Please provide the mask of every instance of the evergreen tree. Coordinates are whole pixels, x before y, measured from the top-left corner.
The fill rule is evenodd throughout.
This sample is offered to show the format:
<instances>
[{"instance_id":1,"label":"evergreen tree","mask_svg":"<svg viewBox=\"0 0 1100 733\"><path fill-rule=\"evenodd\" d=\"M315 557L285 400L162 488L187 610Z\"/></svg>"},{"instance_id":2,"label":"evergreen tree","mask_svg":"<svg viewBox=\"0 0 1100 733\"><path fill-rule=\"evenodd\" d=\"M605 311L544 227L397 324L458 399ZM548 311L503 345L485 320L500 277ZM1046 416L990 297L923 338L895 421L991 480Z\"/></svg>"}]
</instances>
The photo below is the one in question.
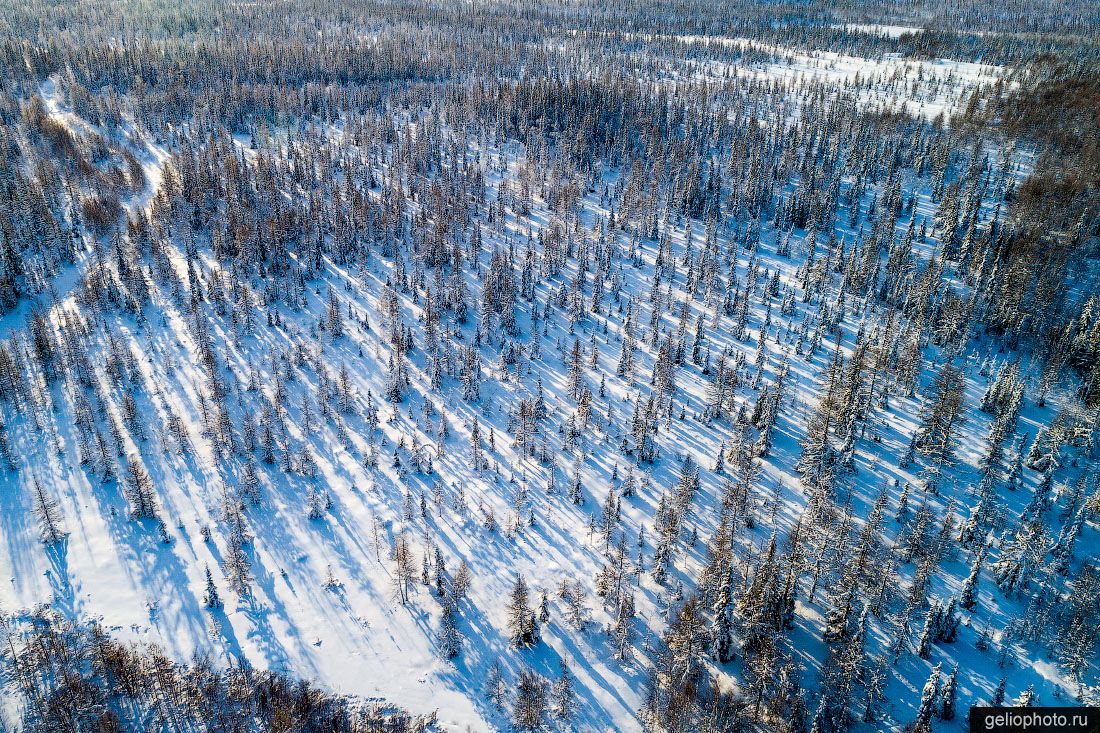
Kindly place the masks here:
<instances>
[{"instance_id":1,"label":"evergreen tree","mask_svg":"<svg viewBox=\"0 0 1100 733\"><path fill-rule=\"evenodd\" d=\"M964 382L962 374L958 369L948 364L941 368L936 377L934 388L934 397L924 412L921 425L917 434L916 447L936 462L942 462L951 458L955 433L963 419Z\"/></svg>"},{"instance_id":2,"label":"evergreen tree","mask_svg":"<svg viewBox=\"0 0 1100 733\"><path fill-rule=\"evenodd\" d=\"M205 607L212 609L220 608L222 603L212 576L209 566L204 566L205 580L205 587L203 599L203 603Z\"/></svg>"},{"instance_id":3,"label":"evergreen tree","mask_svg":"<svg viewBox=\"0 0 1100 733\"><path fill-rule=\"evenodd\" d=\"M529 594L527 585L522 575L518 575L512 587L507 605L508 617L508 634L511 641L516 647L530 647L539 641L538 622L529 605Z\"/></svg>"},{"instance_id":4,"label":"evergreen tree","mask_svg":"<svg viewBox=\"0 0 1100 733\"><path fill-rule=\"evenodd\" d=\"M128 472L126 478L126 493L131 505L131 515L132 519L155 518L157 514L157 505L155 492L153 484L140 459L136 457L131 457L128 462Z\"/></svg>"},{"instance_id":5,"label":"evergreen tree","mask_svg":"<svg viewBox=\"0 0 1100 733\"><path fill-rule=\"evenodd\" d=\"M484 679L484 689L487 697L499 713L504 713L507 700L507 689L502 670L498 659L494 659L487 670Z\"/></svg>"},{"instance_id":6,"label":"evergreen tree","mask_svg":"<svg viewBox=\"0 0 1100 733\"><path fill-rule=\"evenodd\" d=\"M937 710L936 702L940 695L940 668L938 663L933 669L923 689L916 717L913 723L913 731L925 733L931 730L931 721Z\"/></svg>"},{"instance_id":7,"label":"evergreen tree","mask_svg":"<svg viewBox=\"0 0 1100 733\"><path fill-rule=\"evenodd\" d=\"M1004 703L1006 691L1006 678L1001 677L995 690L990 702L990 706L1000 706Z\"/></svg>"},{"instance_id":8,"label":"evergreen tree","mask_svg":"<svg viewBox=\"0 0 1100 733\"><path fill-rule=\"evenodd\" d=\"M540 676L528 669L521 669L516 684L516 693L513 706L512 721L516 729L522 731L533 731L538 730L544 725L547 709L546 683Z\"/></svg>"},{"instance_id":9,"label":"evergreen tree","mask_svg":"<svg viewBox=\"0 0 1100 733\"><path fill-rule=\"evenodd\" d=\"M941 690L942 705L939 717L945 720L952 720L955 718L956 706L957 684L958 665L956 663Z\"/></svg>"},{"instance_id":10,"label":"evergreen tree","mask_svg":"<svg viewBox=\"0 0 1100 733\"><path fill-rule=\"evenodd\" d=\"M960 594L960 599L959 604L968 611L974 611L977 606L977 599L976 590L978 581L985 552L985 548L983 546L976 554L969 573L963 584Z\"/></svg>"},{"instance_id":11,"label":"evergreen tree","mask_svg":"<svg viewBox=\"0 0 1100 733\"><path fill-rule=\"evenodd\" d=\"M47 544L55 544L61 541L66 534L62 528L61 517L58 502L48 494L36 477L33 481L32 497L33 511L39 523L40 533L42 541Z\"/></svg>"},{"instance_id":12,"label":"evergreen tree","mask_svg":"<svg viewBox=\"0 0 1100 733\"><path fill-rule=\"evenodd\" d=\"M573 675L569 668L568 663L565 657L560 657L560 671L558 679L554 683L552 693L552 707L554 715L567 723L573 718L577 706L575 684Z\"/></svg>"},{"instance_id":13,"label":"evergreen tree","mask_svg":"<svg viewBox=\"0 0 1100 733\"><path fill-rule=\"evenodd\" d=\"M443 603L438 638L438 650L443 659L454 659L461 652L462 637L457 625L457 610L453 599L445 598Z\"/></svg>"}]
</instances>

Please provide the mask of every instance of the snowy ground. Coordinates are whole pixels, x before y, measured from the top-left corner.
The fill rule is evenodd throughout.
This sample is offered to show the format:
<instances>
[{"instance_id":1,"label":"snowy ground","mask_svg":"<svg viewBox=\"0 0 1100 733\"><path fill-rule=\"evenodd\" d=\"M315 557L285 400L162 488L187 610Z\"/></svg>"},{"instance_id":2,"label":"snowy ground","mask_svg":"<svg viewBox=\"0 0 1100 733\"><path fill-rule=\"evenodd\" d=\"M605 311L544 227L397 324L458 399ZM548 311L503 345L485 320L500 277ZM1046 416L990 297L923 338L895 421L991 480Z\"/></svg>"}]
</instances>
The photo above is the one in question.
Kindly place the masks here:
<instances>
[{"instance_id":1,"label":"snowy ground","mask_svg":"<svg viewBox=\"0 0 1100 733\"><path fill-rule=\"evenodd\" d=\"M777 80L790 85L792 90L805 89L818 82L828 89L853 90L859 105L871 108L878 107L932 119L942 114L947 118L964 110L968 99L978 85L991 85L1004 77L1005 69L993 65L944 59L910 59L892 55L879 59L870 59L827 51L807 51L789 47L758 43L745 39L721 39L683 37L685 43L721 44L751 52L771 54L775 60L764 63L725 63L704 60L698 64L699 72L712 81L732 76L760 80Z\"/></svg>"},{"instance_id":2,"label":"snowy ground","mask_svg":"<svg viewBox=\"0 0 1100 733\"><path fill-rule=\"evenodd\" d=\"M917 27L901 25L865 24L848 24L843 26L839 26L850 32L865 33L891 38L898 38L906 34L920 33L922 29Z\"/></svg>"}]
</instances>

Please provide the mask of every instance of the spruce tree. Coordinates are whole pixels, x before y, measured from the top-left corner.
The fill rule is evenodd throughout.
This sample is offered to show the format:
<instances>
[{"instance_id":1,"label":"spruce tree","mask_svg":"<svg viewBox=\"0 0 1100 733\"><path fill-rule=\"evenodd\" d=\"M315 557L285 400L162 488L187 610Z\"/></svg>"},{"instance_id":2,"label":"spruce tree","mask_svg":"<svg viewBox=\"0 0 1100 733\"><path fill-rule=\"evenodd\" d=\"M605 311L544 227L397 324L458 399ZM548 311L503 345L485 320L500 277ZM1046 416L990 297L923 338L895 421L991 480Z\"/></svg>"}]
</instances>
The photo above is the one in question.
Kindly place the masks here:
<instances>
[{"instance_id":1,"label":"spruce tree","mask_svg":"<svg viewBox=\"0 0 1100 733\"><path fill-rule=\"evenodd\" d=\"M222 603L212 576L209 566L204 566L205 580L205 587L203 599L203 603L205 607L212 609L220 608Z\"/></svg>"},{"instance_id":2,"label":"spruce tree","mask_svg":"<svg viewBox=\"0 0 1100 733\"><path fill-rule=\"evenodd\" d=\"M508 634L512 644L518 647L529 647L538 642L538 621L529 606L529 594L527 585L522 575L518 575L512 587L507 605L508 619Z\"/></svg>"},{"instance_id":3,"label":"spruce tree","mask_svg":"<svg viewBox=\"0 0 1100 733\"><path fill-rule=\"evenodd\" d=\"M575 684L574 677L564 656L559 659L560 670L558 679L554 683L552 693L552 708L555 716L567 723L573 719L577 706Z\"/></svg>"}]
</instances>

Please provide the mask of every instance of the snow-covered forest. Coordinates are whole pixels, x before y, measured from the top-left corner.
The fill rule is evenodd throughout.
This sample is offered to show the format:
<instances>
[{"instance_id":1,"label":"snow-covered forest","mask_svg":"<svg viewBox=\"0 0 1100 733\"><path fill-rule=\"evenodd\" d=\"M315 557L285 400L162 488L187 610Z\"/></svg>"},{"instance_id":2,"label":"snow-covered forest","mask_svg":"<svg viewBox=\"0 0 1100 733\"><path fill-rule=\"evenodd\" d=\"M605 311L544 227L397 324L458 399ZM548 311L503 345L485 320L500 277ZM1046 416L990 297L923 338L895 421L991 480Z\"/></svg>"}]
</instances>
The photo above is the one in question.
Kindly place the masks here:
<instances>
[{"instance_id":1,"label":"snow-covered forest","mask_svg":"<svg viewBox=\"0 0 1100 733\"><path fill-rule=\"evenodd\" d=\"M734 4L701 0L268 1L10 0L0 14L0 730L161 731L631 730L724 732L963 731L970 705L1100 705L1100 13L1081 0L987 3Z\"/></svg>"}]
</instances>

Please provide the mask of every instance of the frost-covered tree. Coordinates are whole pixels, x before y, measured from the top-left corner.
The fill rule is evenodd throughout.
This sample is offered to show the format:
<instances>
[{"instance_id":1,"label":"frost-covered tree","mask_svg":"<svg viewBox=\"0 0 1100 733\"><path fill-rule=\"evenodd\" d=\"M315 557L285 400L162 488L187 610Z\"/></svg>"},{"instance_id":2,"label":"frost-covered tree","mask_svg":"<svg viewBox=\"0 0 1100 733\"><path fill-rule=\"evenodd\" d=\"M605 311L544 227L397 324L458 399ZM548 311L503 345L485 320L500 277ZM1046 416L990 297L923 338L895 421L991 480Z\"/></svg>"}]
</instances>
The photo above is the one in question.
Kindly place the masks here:
<instances>
[{"instance_id":1,"label":"frost-covered tree","mask_svg":"<svg viewBox=\"0 0 1100 733\"><path fill-rule=\"evenodd\" d=\"M522 575L518 575L509 595L507 604L508 622L508 636L513 645L520 647L527 647L536 644L539 638L538 620L529 605L529 593L527 585Z\"/></svg>"},{"instance_id":2,"label":"frost-covered tree","mask_svg":"<svg viewBox=\"0 0 1100 733\"><path fill-rule=\"evenodd\" d=\"M552 711L556 717L567 723L572 719L575 714L578 705L576 697L575 680L565 657L561 657L559 661L559 675L552 688Z\"/></svg>"},{"instance_id":3,"label":"frost-covered tree","mask_svg":"<svg viewBox=\"0 0 1100 733\"><path fill-rule=\"evenodd\" d=\"M62 524L62 518L57 500L48 494L46 490L38 480L34 479L32 486L32 494L33 512L38 521L42 541L47 544L54 544L62 540L65 534Z\"/></svg>"},{"instance_id":4,"label":"frost-covered tree","mask_svg":"<svg viewBox=\"0 0 1100 733\"><path fill-rule=\"evenodd\" d=\"M131 517L135 519L156 518L158 510L155 490L153 483L140 459L136 456L129 459L127 465L127 474L125 480L126 494L131 506Z\"/></svg>"}]
</instances>

